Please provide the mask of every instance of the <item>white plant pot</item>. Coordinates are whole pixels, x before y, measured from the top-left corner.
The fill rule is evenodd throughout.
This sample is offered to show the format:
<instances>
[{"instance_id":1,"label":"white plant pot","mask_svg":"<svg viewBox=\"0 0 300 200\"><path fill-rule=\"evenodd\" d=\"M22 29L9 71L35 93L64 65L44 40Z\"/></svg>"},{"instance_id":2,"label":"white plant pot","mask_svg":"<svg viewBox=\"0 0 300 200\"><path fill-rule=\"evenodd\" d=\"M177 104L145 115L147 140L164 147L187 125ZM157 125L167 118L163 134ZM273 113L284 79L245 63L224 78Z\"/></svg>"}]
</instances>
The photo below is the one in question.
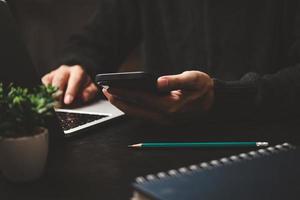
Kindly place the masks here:
<instances>
[{"instance_id":1,"label":"white plant pot","mask_svg":"<svg viewBox=\"0 0 300 200\"><path fill-rule=\"evenodd\" d=\"M17 138L4 138L0 140L0 169L2 173L9 181L14 182L26 182L35 180L39 178L43 174L45 166L47 160L48 150L48 130L44 128L40 128L41 132L35 135Z\"/></svg>"}]
</instances>

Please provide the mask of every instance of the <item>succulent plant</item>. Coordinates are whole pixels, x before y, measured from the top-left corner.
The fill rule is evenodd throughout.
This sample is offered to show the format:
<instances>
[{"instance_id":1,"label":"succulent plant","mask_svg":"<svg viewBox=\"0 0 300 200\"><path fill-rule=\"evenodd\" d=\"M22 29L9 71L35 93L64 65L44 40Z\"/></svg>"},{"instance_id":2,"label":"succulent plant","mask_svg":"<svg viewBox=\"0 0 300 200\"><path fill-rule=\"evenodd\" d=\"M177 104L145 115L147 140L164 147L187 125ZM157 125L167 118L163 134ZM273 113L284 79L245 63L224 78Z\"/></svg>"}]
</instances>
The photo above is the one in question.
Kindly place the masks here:
<instances>
[{"instance_id":1,"label":"succulent plant","mask_svg":"<svg viewBox=\"0 0 300 200\"><path fill-rule=\"evenodd\" d=\"M44 126L47 118L53 114L53 106L57 103L53 97L57 90L54 86L40 86L31 90L27 88L23 88L18 86L10 85L5 88L0 82L0 137L16 137L24 135L28 135L33 134L37 127Z\"/></svg>"}]
</instances>

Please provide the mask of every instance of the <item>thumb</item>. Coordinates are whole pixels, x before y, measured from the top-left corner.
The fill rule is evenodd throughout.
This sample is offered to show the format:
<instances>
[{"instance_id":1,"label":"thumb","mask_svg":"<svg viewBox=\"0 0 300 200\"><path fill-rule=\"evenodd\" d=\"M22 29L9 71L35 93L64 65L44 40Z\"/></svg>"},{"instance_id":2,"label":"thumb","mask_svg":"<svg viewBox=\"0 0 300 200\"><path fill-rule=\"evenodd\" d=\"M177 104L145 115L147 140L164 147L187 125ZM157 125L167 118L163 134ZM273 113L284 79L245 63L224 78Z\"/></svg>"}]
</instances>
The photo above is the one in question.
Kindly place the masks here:
<instances>
[{"instance_id":1,"label":"thumb","mask_svg":"<svg viewBox=\"0 0 300 200\"><path fill-rule=\"evenodd\" d=\"M174 75L165 76L159 77L157 81L158 89L162 91L169 91L183 89L194 89L199 81L198 72L194 71L187 71L180 74Z\"/></svg>"}]
</instances>

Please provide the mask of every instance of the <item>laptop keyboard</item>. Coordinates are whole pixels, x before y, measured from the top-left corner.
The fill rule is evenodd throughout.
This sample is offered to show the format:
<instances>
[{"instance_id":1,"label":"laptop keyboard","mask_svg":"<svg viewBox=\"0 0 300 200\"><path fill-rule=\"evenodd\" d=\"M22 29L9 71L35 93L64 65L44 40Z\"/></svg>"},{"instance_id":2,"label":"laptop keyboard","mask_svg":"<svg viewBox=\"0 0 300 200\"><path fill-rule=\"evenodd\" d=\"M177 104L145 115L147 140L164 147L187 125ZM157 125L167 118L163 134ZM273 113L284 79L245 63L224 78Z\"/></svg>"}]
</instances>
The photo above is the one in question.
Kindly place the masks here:
<instances>
[{"instance_id":1,"label":"laptop keyboard","mask_svg":"<svg viewBox=\"0 0 300 200\"><path fill-rule=\"evenodd\" d=\"M64 131L66 131L91 122L101 119L105 117L108 117L108 115L87 114L79 113L73 113L60 111L55 113L57 114L57 115L61 125Z\"/></svg>"}]
</instances>

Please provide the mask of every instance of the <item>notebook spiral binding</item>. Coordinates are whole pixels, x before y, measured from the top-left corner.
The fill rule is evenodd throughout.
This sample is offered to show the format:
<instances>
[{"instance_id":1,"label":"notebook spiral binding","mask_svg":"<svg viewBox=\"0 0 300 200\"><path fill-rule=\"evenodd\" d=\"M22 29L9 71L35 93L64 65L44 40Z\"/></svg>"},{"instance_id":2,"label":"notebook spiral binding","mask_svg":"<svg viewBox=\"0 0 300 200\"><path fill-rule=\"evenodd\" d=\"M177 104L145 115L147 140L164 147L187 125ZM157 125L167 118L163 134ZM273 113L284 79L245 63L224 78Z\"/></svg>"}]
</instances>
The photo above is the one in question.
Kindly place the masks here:
<instances>
[{"instance_id":1,"label":"notebook spiral binding","mask_svg":"<svg viewBox=\"0 0 300 200\"><path fill-rule=\"evenodd\" d=\"M283 143L274 146L261 149L255 151L251 151L247 153L242 153L237 155L233 155L229 157L225 157L218 160L212 160L208 162L203 162L199 164L191 165L188 167L183 167L176 170L176 169L169 170L168 172L160 172L154 175L155 174L151 174L144 176L146 177L137 177L135 181L137 182L135 183L142 183L163 179L168 177L179 176L182 174L185 174L197 171L206 170L214 168L233 163L234 162L238 162L244 160L250 160L258 157L265 156L283 151L284 151L295 148L294 146L288 143Z\"/></svg>"}]
</instances>

